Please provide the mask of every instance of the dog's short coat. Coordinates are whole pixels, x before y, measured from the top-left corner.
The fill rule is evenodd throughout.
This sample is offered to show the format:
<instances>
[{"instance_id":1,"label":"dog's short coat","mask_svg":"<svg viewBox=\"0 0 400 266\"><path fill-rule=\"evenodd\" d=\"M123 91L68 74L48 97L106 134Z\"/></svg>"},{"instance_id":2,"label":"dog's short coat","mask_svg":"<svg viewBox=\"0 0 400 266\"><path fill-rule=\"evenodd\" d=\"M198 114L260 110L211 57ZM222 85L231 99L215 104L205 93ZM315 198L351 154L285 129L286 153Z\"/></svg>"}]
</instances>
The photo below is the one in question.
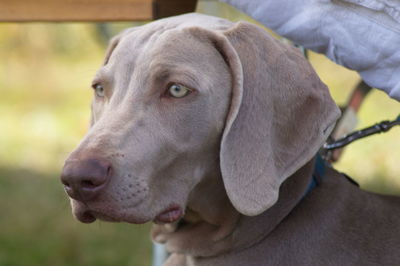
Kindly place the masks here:
<instances>
[{"instance_id":1,"label":"dog's short coat","mask_svg":"<svg viewBox=\"0 0 400 266\"><path fill-rule=\"evenodd\" d=\"M165 265L255 265L400 265L400 199L395 197L382 196L362 191L334 170L328 168L322 183L306 195L313 171L313 158L332 130L339 113L327 89L301 54L271 37L262 29L245 22L233 23L222 19L196 14L190 14L161 20L124 31L111 41L104 64L93 81L96 94L92 106L92 126L85 138L67 160L62 175L62 180L71 199L74 216L85 223L98 219L136 223L155 222L152 234L153 240L165 244L171 254ZM171 92L171 88L182 94L177 96Z\"/></svg>"}]
</instances>

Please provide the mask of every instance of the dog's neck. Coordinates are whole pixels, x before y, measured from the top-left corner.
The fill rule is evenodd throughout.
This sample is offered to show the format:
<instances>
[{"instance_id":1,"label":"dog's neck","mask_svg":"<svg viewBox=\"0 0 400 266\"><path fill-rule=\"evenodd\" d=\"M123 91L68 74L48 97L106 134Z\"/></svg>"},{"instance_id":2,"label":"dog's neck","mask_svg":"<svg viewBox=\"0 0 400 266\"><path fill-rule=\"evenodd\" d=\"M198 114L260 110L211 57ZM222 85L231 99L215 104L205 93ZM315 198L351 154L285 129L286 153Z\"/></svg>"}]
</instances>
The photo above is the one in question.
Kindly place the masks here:
<instances>
[{"instance_id":1,"label":"dog's neck","mask_svg":"<svg viewBox=\"0 0 400 266\"><path fill-rule=\"evenodd\" d=\"M256 244L265 238L291 211L299 202L305 194L312 175L314 161L312 160L300 169L286 181L281 186L279 195L279 199L276 204L266 211L257 216L251 217L242 215L236 211L230 202L226 194L221 177L210 176L198 185L191 193L186 214L181 224L176 227L155 225L152 233L154 238L166 243L167 250L170 252L181 253L193 256L214 256L228 251L237 251Z\"/></svg>"}]
</instances>

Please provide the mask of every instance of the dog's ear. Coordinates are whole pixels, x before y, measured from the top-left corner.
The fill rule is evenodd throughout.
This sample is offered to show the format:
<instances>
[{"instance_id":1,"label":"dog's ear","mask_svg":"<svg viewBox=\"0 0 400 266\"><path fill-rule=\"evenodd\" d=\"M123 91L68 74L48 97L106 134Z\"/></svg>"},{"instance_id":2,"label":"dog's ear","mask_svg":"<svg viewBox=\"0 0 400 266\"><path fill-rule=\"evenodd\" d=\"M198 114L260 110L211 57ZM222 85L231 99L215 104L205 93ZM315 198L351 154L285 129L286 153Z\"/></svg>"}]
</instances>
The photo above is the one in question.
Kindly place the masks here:
<instances>
[{"instance_id":1,"label":"dog's ear","mask_svg":"<svg viewBox=\"0 0 400 266\"><path fill-rule=\"evenodd\" d=\"M270 207L277 201L280 186L287 178L312 159L329 135L340 113L327 88L320 80L310 65L297 50L276 40L259 27L245 22L240 22L220 34L214 33L213 43L224 57L231 70L232 76L232 98L221 143L220 164L223 180L229 198L234 206L240 213L251 216L258 215Z\"/></svg>"},{"instance_id":2,"label":"dog's ear","mask_svg":"<svg viewBox=\"0 0 400 266\"><path fill-rule=\"evenodd\" d=\"M112 38L111 39L109 42L105 55L104 62L103 60L103 65L105 65L108 63L111 56L113 52L120 42L123 37L124 36L135 30L135 28L129 28L124 30Z\"/></svg>"},{"instance_id":3,"label":"dog's ear","mask_svg":"<svg viewBox=\"0 0 400 266\"><path fill-rule=\"evenodd\" d=\"M105 57L103 63L103 65L106 65L108 62L112 54L112 53L115 49L120 41L121 38L123 34L123 32L113 37L109 42L108 46L106 50Z\"/></svg>"},{"instance_id":4,"label":"dog's ear","mask_svg":"<svg viewBox=\"0 0 400 266\"><path fill-rule=\"evenodd\" d=\"M222 139L220 157L222 174L227 193L231 201L237 210L246 215L258 215L273 205L278 200L280 184L310 160L317 152L329 135L338 117L340 112L330 95L328 89L320 80L310 65L297 50L281 43L273 38L260 28L249 23L239 22L232 28L224 32L229 42L237 53L237 57L227 58L235 68L241 65L242 73L238 71L232 71L234 80L231 105Z\"/></svg>"}]
</instances>

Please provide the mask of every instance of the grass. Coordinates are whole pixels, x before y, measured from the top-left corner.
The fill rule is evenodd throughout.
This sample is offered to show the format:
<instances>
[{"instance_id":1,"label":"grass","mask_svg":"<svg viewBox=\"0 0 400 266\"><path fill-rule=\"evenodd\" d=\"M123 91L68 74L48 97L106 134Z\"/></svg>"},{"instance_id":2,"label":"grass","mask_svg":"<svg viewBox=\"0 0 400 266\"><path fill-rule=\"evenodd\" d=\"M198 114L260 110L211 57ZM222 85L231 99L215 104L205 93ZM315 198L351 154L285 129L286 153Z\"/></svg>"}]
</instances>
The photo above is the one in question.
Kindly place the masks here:
<instances>
[{"instance_id":1,"label":"grass","mask_svg":"<svg viewBox=\"0 0 400 266\"><path fill-rule=\"evenodd\" d=\"M54 266L87 265L128 265L137 266L150 264L150 255L151 245L148 233L149 225L134 226L127 224L115 224L99 222L92 225L81 224L72 219L68 201L56 177L44 176L44 174L12 169L1 169L0 188L1 199L0 204L1 213L0 220L0 265L42 265Z\"/></svg>"},{"instance_id":2,"label":"grass","mask_svg":"<svg viewBox=\"0 0 400 266\"><path fill-rule=\"evenodd\" d=\"M31 266L60 265L150 265L151 244L148 235L149 225L137 226L97 222L89 226L74 221L70 212L69 204L58 178L63 161L87 130L91 92L89 85L96 70L102 62L104 47L98 41L92 24L0 24L0 214L0 265L12 266L27 265ZM391 132L354 143L349 147L336 167L348 173L360 182L363 188L383 193L400 194L400 145L399 138L400 128L394 128ZM356 73L344 69L330 62L321 56L312 54L311 61L324 82L328 84L336 101L343 104L358 78ZM390 99L383 93L377 91L370 95L360 113L360 128L382 120L395 118L400 112L400 104ZM224 9L211 8L234 20L244 18Z\"/></svg>"}]
</instances>

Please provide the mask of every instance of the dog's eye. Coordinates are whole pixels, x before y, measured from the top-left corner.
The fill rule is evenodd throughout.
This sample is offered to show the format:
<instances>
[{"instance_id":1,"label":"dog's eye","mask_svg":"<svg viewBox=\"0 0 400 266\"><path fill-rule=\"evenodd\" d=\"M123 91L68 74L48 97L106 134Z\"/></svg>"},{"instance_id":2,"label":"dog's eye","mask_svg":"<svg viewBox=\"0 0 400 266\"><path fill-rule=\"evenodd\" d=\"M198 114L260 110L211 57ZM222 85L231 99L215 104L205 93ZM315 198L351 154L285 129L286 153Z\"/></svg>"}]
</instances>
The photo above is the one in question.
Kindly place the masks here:
<instances>
[{"instance_id":1,"label":"dog's eye","mask_svg":"<svg viewBox=\"0 0 400 266\"><path fill-rule=\"evenodd\" d=\"M191 91L190 89L180 84L174 84L176 83L169 85L168 92L169 95L175 98L180 98L184 97L190 93Z\"/></svg>"},{"instance_id":2,"label":"dog's eye","mask_svg":"<svg viewBox=\"0 0 400 266\"><path fill-rule=\"evenodd\" d=\"M103 84L102 86L100 83L96 83L98 84L95 84L92 86L95 91L95 94L99 97L104 97L105 95Z\"/></svg>"}]
</instances>

